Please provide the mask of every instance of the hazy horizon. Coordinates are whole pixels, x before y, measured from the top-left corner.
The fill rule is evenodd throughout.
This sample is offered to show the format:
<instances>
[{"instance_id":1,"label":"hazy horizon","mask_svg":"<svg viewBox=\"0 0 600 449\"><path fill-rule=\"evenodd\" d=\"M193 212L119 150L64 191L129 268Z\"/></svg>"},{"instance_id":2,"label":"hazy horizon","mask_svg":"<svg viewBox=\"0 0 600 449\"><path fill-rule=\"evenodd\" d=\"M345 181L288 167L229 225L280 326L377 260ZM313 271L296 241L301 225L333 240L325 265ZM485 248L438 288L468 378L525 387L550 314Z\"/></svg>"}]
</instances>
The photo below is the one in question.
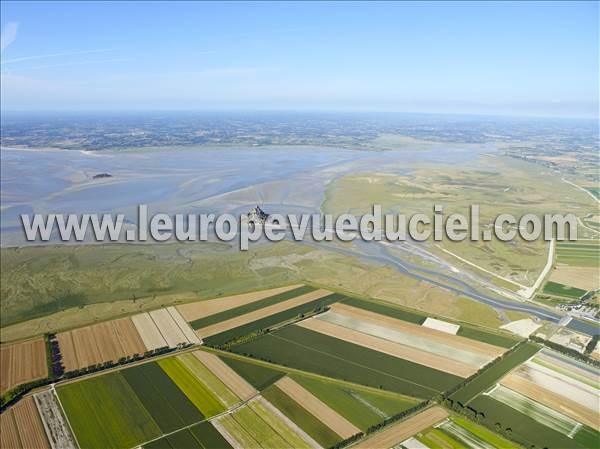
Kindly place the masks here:
<instances>
[{"instance_id":1,"label":"hazy horizon","mask_svg":"<svg viewBox=\"0 0 600 449\"><path fill-rule=\"evenodd\" d=\"M158 2L82 3L33 3L2 1L2 111L234 111L379 112L538 117L598 118L598 2L500 3L165 3Z\"/></svg>"}]
</instances>

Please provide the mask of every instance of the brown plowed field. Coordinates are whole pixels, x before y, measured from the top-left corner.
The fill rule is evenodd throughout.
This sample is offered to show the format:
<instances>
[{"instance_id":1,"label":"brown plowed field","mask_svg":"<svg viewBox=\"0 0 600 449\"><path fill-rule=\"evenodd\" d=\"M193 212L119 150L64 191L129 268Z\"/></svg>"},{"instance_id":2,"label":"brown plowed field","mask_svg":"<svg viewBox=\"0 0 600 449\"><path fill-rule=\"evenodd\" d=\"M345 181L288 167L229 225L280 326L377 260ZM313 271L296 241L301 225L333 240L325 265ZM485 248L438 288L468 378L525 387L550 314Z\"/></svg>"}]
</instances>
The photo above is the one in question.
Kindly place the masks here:
<instances>
[{"instance_id":1,"label":"brown plowed field","mask_svg":"<svg viewBox=\"0 0 600 449\"><path fill-rule=\"evenodd\" d=\"M278 380L275 385L324 424L341 437L345 439L360 432L360 430L345 418L332 409L311 393L292 379L286 376Z\"/></svg>"},{"instance_id":2,"label":"brown plowed field","mask_svg":"<svg viewBox=\"0 0 600 449\"><path fill-rule=\"evenodd\" d=\"M331 294L328 290L319 289L270 306L265 307L242 315L231 319L202 328L195 332L202 338L217 334L257 320L286 310L315 300Z\"/></svg>"},{"instance_id":3,"label":"brown plowed field","mask_svg":"<svg viewBox=\"0 0 600 449\"><path fill-rule=\"evenodd\" d=\"M28 396L0 415L0 447L3 449L27 449L50 448L42 422L32 396Z\"/></svg>"},{"instance_id":4,"label":"brown plowed field","mask_svg":"<svg viewBox=\"0 0 600 449\"><path fill-rule=\"evenodd\" d=\"M18 385L29 382L34 380L46 378L48 375L44 340L41 338L24 342L4 345L0 346L0 393L4 393Z\"/></svg>"},{"instance_id":5,"label":"brown plowed field","mask_svg":"<svg viewBox=\"0 0 600 449\"><path fill-rule=\"evenodd\" d=\"M130 318L123 318L57 334L57 338L62 357L63 365L66 371L70 371L109 361L117 362L119 358L136 354L142 354L147 350L136 328Z\"/></svg>"},{"instance_id":6,"label":"brown plowed field","mask_svg":"<svg viewBox=\"0 0 600 449\"><path fill-rule=\"evenodd\" d=\"M237 295L206 300L178 306L176 307L185 320L189 322L246 304L250 303L294 289L303 286L299 284L272 289L247 293Z\"/></svg>"},{"instance_id":7,"label":"brown plowed field","mask_svg":"<svg viewBox=\"0 0 600 449\"><path fill-rule=\"evenodd\" d=\"M379 432L373 434L352 447L356 449L387 449L393 447L418 433L447 418L448 414L442 407L435 406L396 424L390 426Z\"/></svg>"}]
</instances>

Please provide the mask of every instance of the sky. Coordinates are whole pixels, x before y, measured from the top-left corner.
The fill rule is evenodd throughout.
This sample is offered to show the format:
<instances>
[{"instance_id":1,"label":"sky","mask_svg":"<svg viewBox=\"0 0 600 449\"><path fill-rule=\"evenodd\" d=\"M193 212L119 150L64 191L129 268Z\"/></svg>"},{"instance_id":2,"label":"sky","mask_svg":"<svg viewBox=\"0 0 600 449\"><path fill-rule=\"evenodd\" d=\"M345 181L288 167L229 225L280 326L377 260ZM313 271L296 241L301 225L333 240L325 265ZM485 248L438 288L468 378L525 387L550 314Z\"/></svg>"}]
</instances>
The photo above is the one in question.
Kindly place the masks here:
<instances>
[{"instance_id":1,"label":"sky","mask_svg":"<svg viewBox=\"0 0 600 449\"><path fill-rule=\"evenodd\" d=\"M19 2L1 1L1 103L2 111L234 110L394 111L529 116L598 117L599 98L599 7L597 2L424 3L214 2Z\"/></svg>"}]
</instances>

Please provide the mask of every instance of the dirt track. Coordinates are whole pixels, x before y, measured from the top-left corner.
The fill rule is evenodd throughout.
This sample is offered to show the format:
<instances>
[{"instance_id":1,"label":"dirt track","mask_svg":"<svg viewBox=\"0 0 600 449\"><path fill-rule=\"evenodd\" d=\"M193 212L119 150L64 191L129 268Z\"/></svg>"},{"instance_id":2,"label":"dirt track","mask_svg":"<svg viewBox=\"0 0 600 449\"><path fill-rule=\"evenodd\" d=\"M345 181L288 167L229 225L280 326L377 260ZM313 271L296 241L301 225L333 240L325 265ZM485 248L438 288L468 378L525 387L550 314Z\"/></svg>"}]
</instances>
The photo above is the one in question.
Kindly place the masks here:
<instances>
[{"instance_id":1,"label":"dirt track","mask_svg":"<svg viewBox=\"0 0 600 449\"><path fill-rule=\"evenodd\" d=\"M0 393L4 393L20 384L47 377L48 375L45 351L45 344L42 338L14 344L1 345L0 349Z\"/></svg>"},{"instance_id":2,"label":"dirt track","mask_svg":"<svg viewBox=\"0 0 600 449\"><path fill-rule=\"evenodd\" d=\"M465 378L476 372L477 368L446 358L397 343L349 329L348 328L316 319L307 319L296 324L299 326L355 344L364 347L396 357L414 362L418 364L449 373Z\"/></svg>"},{"instance_id":3,"label":"dirt track","mask_svg":"<svg viewBox=\"0 0 600 449\"><path fill-rule=\"evenodd\" d=\"M337 434L344 439L348 438L353 435L360 432L358 428L336 412L307 390L290 378L286 376L278 380L275 385L328 427Z\"/></svg>"},{"instance_id":4,"label":"dirt track","mask_svg":"<svg viewBox=\"0 0 600 449\"><path fill-rule=\"evenodd\" d=\"M448 413L441 407L435 406L396 424L390 426L381 431L374 434L352 446L353 449L386 449L393 447L421 431L443 420L448 417Z\"/></svg>"},{"instance_id":5,"label":"dirt track","mask_svg":"<svg viewBox=\"0 0 600 449\"><path fill-rule=\"evenodd\" d=\"M189 322L202 318L246 304L250 303L294 289L302 286L302 284L298 284L272 289L247 293L237 295L206 300L177 306L177 309L181 314L185 320Z\"/></svg>"},{"instance_id":6,"label":"dirt track","mask_svg":"<svg viewBox=\"0 0 600 449\"><path fill-rule=\"evenodd\" d=\"M228 320L196 330L197 334L202 338L217 334L277 313L319 299L332 293L327 290L319 289L276 304L259 309Z\"/></svg>"}]
</instances>

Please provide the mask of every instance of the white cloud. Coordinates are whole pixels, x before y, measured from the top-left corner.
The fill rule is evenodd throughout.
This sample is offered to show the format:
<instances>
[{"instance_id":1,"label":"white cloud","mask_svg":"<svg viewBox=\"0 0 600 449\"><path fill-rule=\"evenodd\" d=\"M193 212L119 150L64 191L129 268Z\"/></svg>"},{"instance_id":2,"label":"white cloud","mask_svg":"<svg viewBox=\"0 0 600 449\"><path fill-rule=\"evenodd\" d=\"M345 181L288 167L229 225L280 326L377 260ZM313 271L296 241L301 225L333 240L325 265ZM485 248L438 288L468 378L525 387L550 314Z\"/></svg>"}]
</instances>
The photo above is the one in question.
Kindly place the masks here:
<instances>
[{"instance_id":1,"label":"white cloud","mask_svg":"<svg viewBox=\"0 0 600 449\"><path fill-rule=\"evenodd\" d=\"M4 52L4 51L9 45L15 41L19 24L16 22L10 22L5 25L1 32L0 39L0 53Z\"/></svg>"}]
</instances>

